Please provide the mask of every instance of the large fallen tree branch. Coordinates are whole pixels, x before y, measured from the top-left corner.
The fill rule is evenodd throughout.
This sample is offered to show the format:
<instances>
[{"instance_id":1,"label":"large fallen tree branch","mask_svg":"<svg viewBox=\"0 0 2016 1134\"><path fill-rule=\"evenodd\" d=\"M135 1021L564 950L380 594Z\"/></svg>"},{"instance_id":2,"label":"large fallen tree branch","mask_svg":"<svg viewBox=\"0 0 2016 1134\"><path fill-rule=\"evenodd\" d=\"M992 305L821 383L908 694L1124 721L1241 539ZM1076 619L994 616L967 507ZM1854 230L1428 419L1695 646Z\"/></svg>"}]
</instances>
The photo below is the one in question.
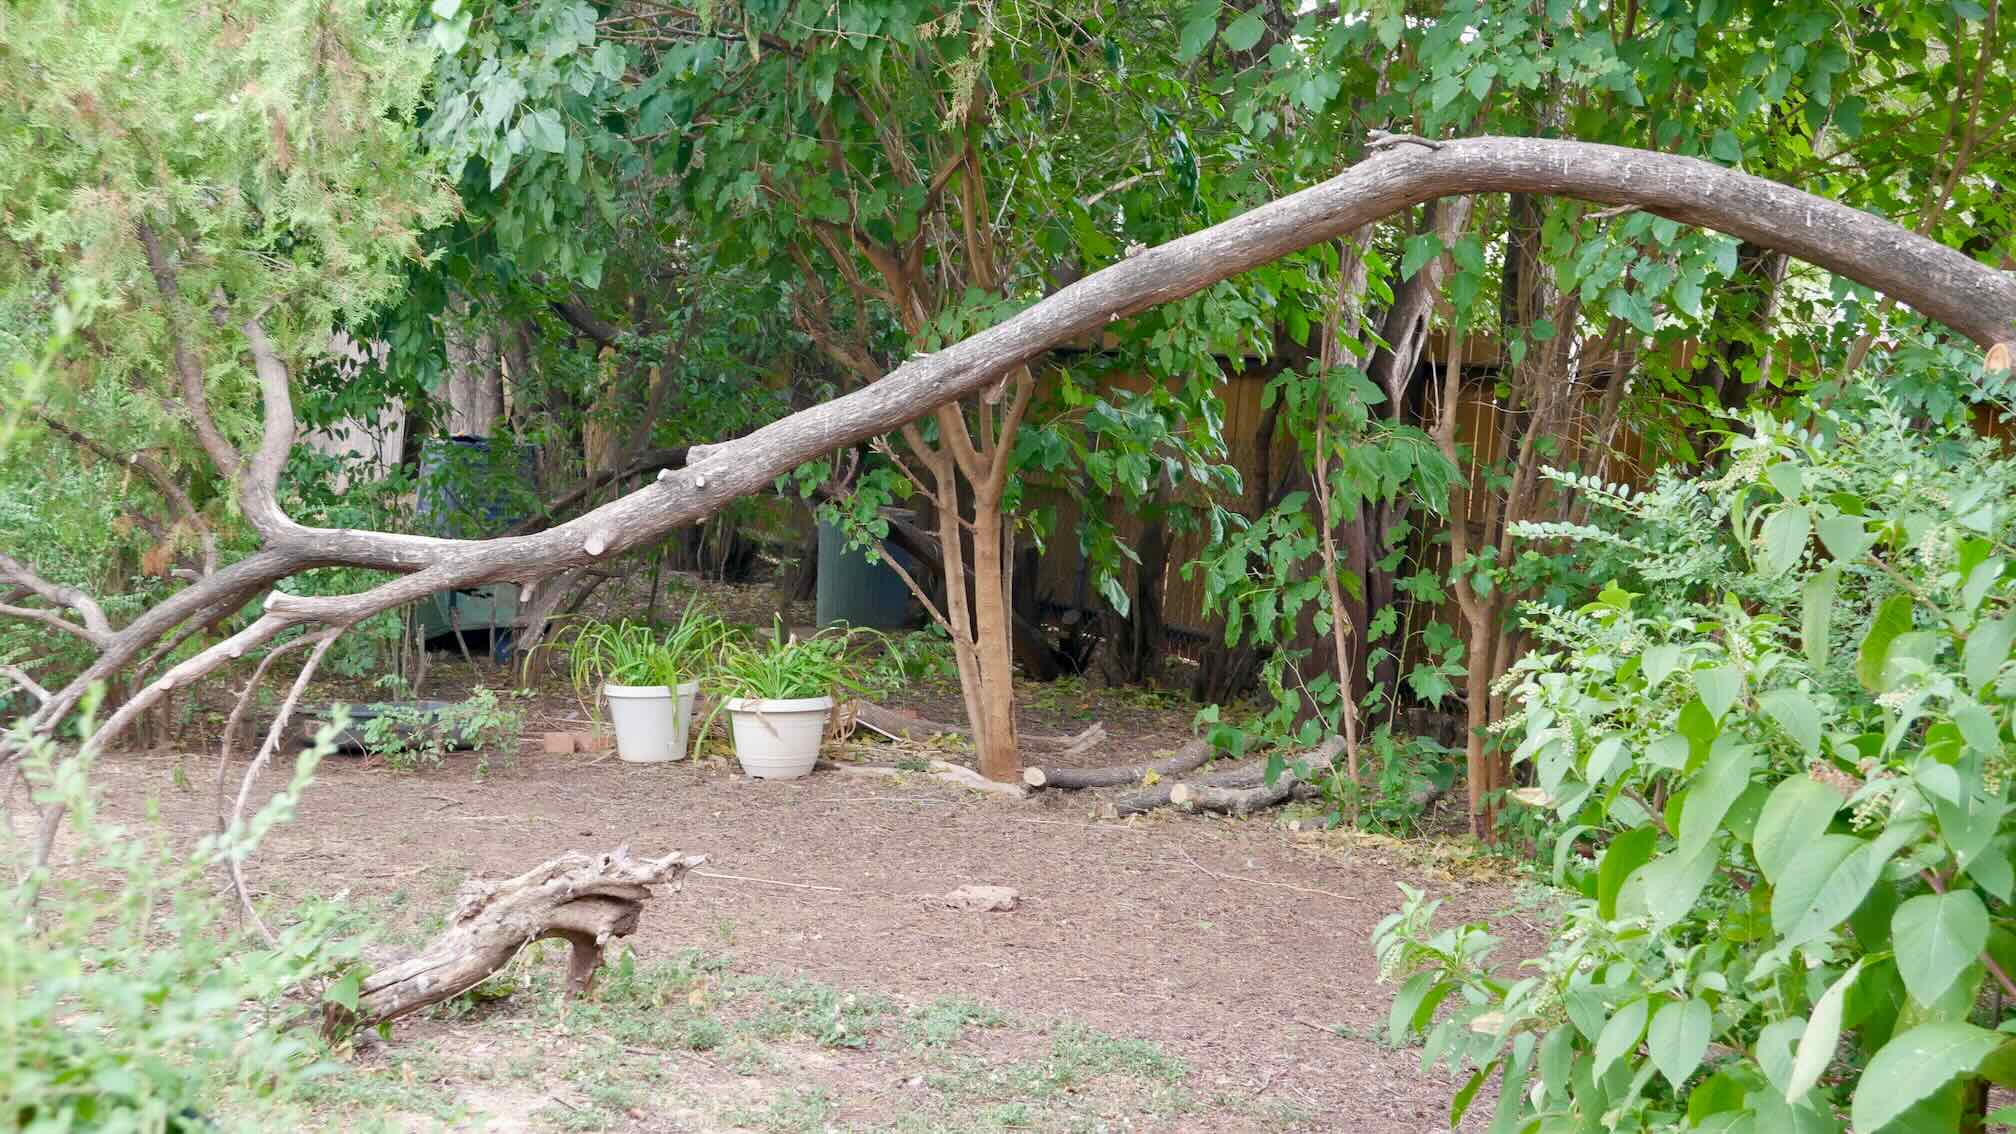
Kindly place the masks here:
<instances>
[{"instance_id":1,"label":"large fallen tree branch","mask_svg":"<svg viewBox=\"0 0 2016 1134\"><path fill-rule=\"evenodd\" d=\"M684 873L706 862L705 857L671 854L659 859L632 860L624 847L600 856L571 851L515 878L496 883L466 882L446 928L417 956L373 973L361 983L354 1012L333 1003L325 1008L324 1031L332 1037L392 1020L470 989L508 963L525 944L544 938L559 938L571 945L567 974L569 996L587 994L608 940L633 933L654 885L671 883L676 889Z\"/></svg>"},{"instance_id":2,"label":"large fallen tree branch","mask_svg":"<svg viewBox=\"0 0 2016 1134\"><path fill-rule=\"evenodd\" d=\"M1194 738L1165 759L1152 762L1088 768L1031 766L1023 772L1024 782L1033 788L1052 788L1074 790L1139 784L1152 778L1158 779L1185 774L1203 766L1216 752L1208 741Z\"/></svg>"},{"instance_id":3,"label":"large fallen tree branch","mask_svg":"<svg viewBox=\"0 0 2016 1134\"><path fill-rule=\"evenodd\" d=\"M202 371L174 324L187 320L169 256L150 229L137 230L161 289L185 405L214 464L238 481L241 511L259 536L264 550L180 592L108 638L95 662L33 716L35 728L52 734L94 683L112 678L188 619L234 596L252 594L309 567L345 565L401 573L402 577L355 595L311 596L269 592L261 616L240 631L182 661L120 704L90 743L111 742L165 695L261 648L289 628L315 622L339 627L442 591L510 580L526 586L660 540L672 529L706 517L806 461L898 428L958 399L980 393L1057 346L1095 338L1108 324L1438 197L1500 191L1558 195L1617 205L1720 231L1818 265L1896 298L1989 348L2016 340L2016 278L1853 207L1704 161L1670 154L1564 140L1485 137L1428 144L1394 144L1325 182L1206 229L1121 260L1060 290L1001 323L937 352L916 356L877 382L723 444L692 447L686 468L663 472L654 483L540 533L483 541L307 527L283 514L275 486L294 433L288 376L256 321L239 321L262 390L263 438L255 455L239 454L218 433L202 395Z\"/></svg>"}]
</instances>

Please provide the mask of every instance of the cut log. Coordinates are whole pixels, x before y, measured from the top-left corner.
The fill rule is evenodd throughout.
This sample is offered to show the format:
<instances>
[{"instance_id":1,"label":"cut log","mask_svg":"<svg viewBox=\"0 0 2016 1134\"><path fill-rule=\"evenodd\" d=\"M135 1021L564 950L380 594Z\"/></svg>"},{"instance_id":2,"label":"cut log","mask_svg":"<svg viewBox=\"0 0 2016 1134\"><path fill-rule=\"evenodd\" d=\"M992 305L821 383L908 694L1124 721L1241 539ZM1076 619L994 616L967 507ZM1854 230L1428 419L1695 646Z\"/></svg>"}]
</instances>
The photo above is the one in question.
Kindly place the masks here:
<instances>
[{"instance_id":1,"label":"cut log","mask_svg":"<svg viewBox=\"0 0 2016 1134\"><path fill-rule=\"evenodd\" d=\"M1105 805L1100 811L1104 818L1118 818L1147 813L1170 805L1172 790L1181 782L1171 779L1123 796ZM1196 782L1219 786L1252 786L1263 781L1266 764L1264 760L1234 766L1206 776Z\"/></svg>"},{"instance_id":2,"label":"cut log","mask_svg":"<svg viewBox=\"0 0 2016 1134\"><path fill-rule=\"evenodd\" d=\"M1343 739L1333 736L1316 747L1294 756L1273 784L1266 783L1267 759L1255 760L1203 777L1195 782L1159 784L1117 799L1102 810L1105 817L1114 818L1146 813L1164 806L1178 805L1193 810L1227 811L1238 815L1285 801L1298 793L1315 795L1316 786L1301 779L1294 770L1298 763L1327 768L1343 750Z\"/></svg>"},{"instance_id":3,"label":"cut log","mask_svg":"<svg viewBox=\"0 0 2016 1134\"><path fill-rule=\"evenodd\" d=\"M516 878L495 882L465 882L446 928L418 955L370 974L360 985L354 1012L333 1002L324 1006L323 1031L332 1038L392 1020L465 992L505 966L528 942L558 937L571 945L567 974L569 997L587 994L609 939L630 935L637 927L644 903L653 896L652 886L669 883L676 889L684 873L706 862L705 857L671 854L659 859L632 860L624 847L600 856L570 851Z\"/></svg>"},{"instance_id":4,"label":"cut log","mask_svg":"<svg viewBox=\"0 0 2016 1134\"><path fill-rule=\"evenodd\" d=\"M969 789L1016 799L1026 798L1029 790L1020 784L999 782L988 779L974 770L942 760L932 759L924 771L874 765L852 765L821 761L816 768L850 775L891 778L921 775Z\"/></svg>"},{"instance_id":5,"label":"cut log","mask_svg":"<svg viewBox=\"0 0 2016 1134\"><path fill-rule=\"evenodd\" d=\"M864 699L857 699L848 704L855 723L894 739L926 741L937 735L953 735L971 740L971 730L963 724L932 721L912 712L889 708ZM1103 743L1107 737L1103 725L1097 722L1075 735L1018 734L1018 744L1025 749L1042 751L1064 757L1081 755Z\"/></svg>"},{"instance_id":6,"label":"cut log","mask_svg":"<svg viewBox=\"0 0 2016 1134\"><path fill-rule=\"evenodd\" d=\"M1033 766L1024 770L1024 782L1035 789L1047 787L1070 790L1121 786L1140 783L1153 775L1158 778L1183 775L1202 766L1212 758L1214 750L1207 741L1199 739L1188 742L1168 757L1155 762L1090 768L1049 767Z\"/></svg>"},{"instance_id":7,"label":"cut log","mask_svg":"<svg viewBox=\"0 0 2016 1134\"><path fill-rule=\"evenodd\" d=\"M1259 764L1255 783L1244 783L1248 770L1242 768L1239 779L1227 778L1227 782L1180 783L1171 788L1170 804L1190 810L1216 811L1241 816L1285 802L1292 797L1317 795L1321 792L1318 786L1303 779L1297 772L1298 764L1327 769L1344 750L1342 738L1331 737L1322 744L1289 761L1272 783L1265 781L1266 764Z\"/></svg>"}]
</instances>

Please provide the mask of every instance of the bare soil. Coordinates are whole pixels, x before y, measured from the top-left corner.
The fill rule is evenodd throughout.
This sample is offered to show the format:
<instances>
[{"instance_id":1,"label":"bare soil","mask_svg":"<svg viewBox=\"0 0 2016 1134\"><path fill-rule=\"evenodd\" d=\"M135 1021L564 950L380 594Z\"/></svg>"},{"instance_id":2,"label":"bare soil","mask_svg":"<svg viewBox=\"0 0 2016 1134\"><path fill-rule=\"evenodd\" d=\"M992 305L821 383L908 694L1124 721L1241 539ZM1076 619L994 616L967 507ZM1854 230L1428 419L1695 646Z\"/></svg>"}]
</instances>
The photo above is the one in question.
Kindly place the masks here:
<instances>
[{"instance_id":1,"label":"bare soil","mask_svg":"<svg viewBox=\"0 0 2016 1134\"><path fill-rule=\"evenodd\" d=\"M1392 987L1379 985L1368 937L1406 882L1449 896L1448 917L1485 918L1516 939L1538 932L1518 920L1505 874L1442 845L1292 830L1281 813L1240 821L1165 814L1120 822L1095 820L1096 794L1045 793L1017 803L914 776L881 780L824 772L790 783L746 780L726 757L638 767L605 756L541 754L541 728L580 726L572 697L552 689L526 701L528 732L516 760L456 753L435 769L397 773L375 758L329 757L294 821L275 832L248 868L259 897L278 906L314 894L361 907L389 950L412 946L439 924L463 878L510 876L566 849L704 852L710 872L647 906L629 977L603 983L602 1003L569 1010L555 991L559 952L528 959L482 998L398 1024L389 1041L364 1046L321 1105L333 1129L373 1109L412 1129L803 1130L1342 1130L1415 1134L1446 1129L1452 1077L1380 1042ZM1072 732L1096 715L1114 737L1088 764L1138 759L1183 740L1192 707L1066 688L1028 691L1022 728ZM173 833L191 838L211 828L211 756L132 756L103 766L108 811L135 814L152 798ZM1013 887L1022 901L1011 913L949 910L925 900L968 883ZM508 688L512 674L440 659L433 697L478 680ZM893 765L904 751L857 739L835 755ZM943 688L897 701L941 718L957 712ZM269 772L258 798L281 785L285 769Z\"/></svg>"}]
</instances>

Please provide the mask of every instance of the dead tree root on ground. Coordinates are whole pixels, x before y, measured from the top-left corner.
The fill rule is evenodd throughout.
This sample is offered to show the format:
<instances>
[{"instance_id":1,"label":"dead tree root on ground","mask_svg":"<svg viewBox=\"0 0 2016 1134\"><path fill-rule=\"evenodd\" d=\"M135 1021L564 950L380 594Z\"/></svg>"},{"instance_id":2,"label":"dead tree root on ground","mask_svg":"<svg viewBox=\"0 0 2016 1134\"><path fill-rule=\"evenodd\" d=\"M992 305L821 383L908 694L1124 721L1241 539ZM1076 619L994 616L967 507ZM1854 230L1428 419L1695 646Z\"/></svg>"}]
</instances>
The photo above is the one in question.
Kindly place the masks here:
<instances>
[{"instance_id":1,"label":"dead tree root on ground","mask_svg":"<svg viewBox=\"0 0 2016 1134\"><path fill-rule=\"evenodd\" d=\"M624 847L600 856L570 851L516 878L496 882L466 881L446 928L416 956L369 974L359 986L355 1012L334 1003L324 1006L323 1031L332 1038L397 1018L470 989L505 966L527 943L544 938L559 938L571 945L567 977L570 998L588 993L608 940L634 933L653 885L670 884L676 889L685 873L707 861L704 856L669 855L656 859L632 860Z\"/></svg>"}]
</instances>

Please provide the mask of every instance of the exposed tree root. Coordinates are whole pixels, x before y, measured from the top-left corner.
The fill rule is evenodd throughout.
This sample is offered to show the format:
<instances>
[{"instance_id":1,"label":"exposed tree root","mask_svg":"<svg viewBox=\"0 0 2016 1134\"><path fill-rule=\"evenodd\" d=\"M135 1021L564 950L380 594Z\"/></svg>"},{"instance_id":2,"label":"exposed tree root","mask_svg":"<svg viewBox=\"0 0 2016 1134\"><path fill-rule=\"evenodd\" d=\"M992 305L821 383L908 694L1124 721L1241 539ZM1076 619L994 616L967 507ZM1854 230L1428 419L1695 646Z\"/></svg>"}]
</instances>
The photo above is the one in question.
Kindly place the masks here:
<instances>
[{"instance_id":1,"label":"exposed tree root","mask_svg":"<svg viewBox=\"0 0 2016 1134\"><path fill-rule=\"evenodd\" d=\"M335 1004L326 1006L323 1027L330 1037L392 1020L466 991L506 965L526 943L545 938L560 938L571 945L567 976L569 996L584 996L590 989L607 941L633 933L654 885L669 883L676 889L684 873L706 862L705 857L671 854L659 859L632 860L622 847L601 856L570 851L516 878L498 882L469 881L461 887L457 908L442 933L415 957L373 973L361 983L355 1013Z\"/></svg>"},{"instance_id":2,"label":"exposed tree root","mask_svg":"<svg viewBox=\"0 0 2016 1134\"><path fill-rule=\"evenodd\" d=\"M1154 762L1089 768L1031 766L1023 774L1024 782L1034 788L1053 788L1071 790L1119 786L1141 783L1152 775L1158 779L1186 774L1202 766L1212 758L1214 750L1208 742L1200 739L1188 742L1167 758Z\"/></svg>"}]
</instances>

